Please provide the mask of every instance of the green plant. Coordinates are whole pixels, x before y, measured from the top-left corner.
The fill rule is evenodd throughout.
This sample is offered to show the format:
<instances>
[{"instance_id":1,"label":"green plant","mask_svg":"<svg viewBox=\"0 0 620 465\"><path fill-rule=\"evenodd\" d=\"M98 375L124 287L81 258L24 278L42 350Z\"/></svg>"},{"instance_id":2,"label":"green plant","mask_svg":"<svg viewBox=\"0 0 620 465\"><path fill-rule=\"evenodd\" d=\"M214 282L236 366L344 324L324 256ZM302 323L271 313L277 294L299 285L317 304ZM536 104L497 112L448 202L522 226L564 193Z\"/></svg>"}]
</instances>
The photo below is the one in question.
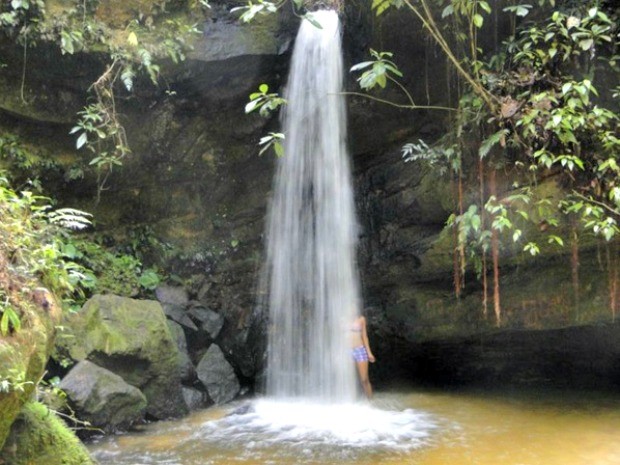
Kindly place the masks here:
<instances>
[{"instance_id":1,"label":"green plant","mask_svg":"<svg viewBox=\"0 0 620 465\"><path fill-rule=\"evenodd\" d=\"M91 286L89 286L87 296L97 293L111 293L119 295L136 297L144 291L152 291L158 286L162 279L161 275L156 268L145 268L139 258L132 254L128 254L113 248L105 247L98 242L99 238L80 237L71 241L64 250L78 264L91 272Z\"/></svg>"},{"instance_id":2,"label":"green plant","mask_svg":"<svg viewBox=\"0 0 620 465\"><path fill-rule=\"evenodd\" d=\"M286 104L286 100L282 98L276 93L269 93L269 89L268 85L263 83L259 87L258 92L251 93L249 97L250 101L245 105L245 114L258 110L260 116L267 117L281 106ZM285 135L279 132L269 132L268 135L262 137L259 142L260 150L258 155L261 155L270 148L273 148L275 153L279 157L284 155L284 150L281 141L285 139Z\"/></svg>"},{"instance_id":3,"label":"green plant","mask_svg":"<svg viewBox=\"0 0 620 465\"><path fill-rule=\"evenodd\" d=\"M3 297L1 325L4 335L11 329L19 329L18 317L23 306L28 304L28 295L37 287L42 285L61 299L68 307L74 299L82 295L89 284L88 271L64 254L63 250L73 230L83 229L90 225L89 215L81 211L70 209L52 209L48 199L25 191L18 193L11 189L6 178L0 177L0 215L3 219L0 229L0 277L0 293ZM19 285L10 283L19 281Z\"/></svg>"},{"instance_id":4,"label":"green plant","mask_svg":"<svg viewBox=\"0 0 620 465\"><path fill-rule=\"evenodd\" d=\"M455 290L459 296L467 262L472 262L479 275L486 279L486 254L491 253L493 262L495 311L498 325L502 316L499 301L499 250L506 241L517 243L531 230L542 232L540 239L525 239L522 249L527 255L538 255L543 249L541 238L548 246L576 245L574 238L581 234L591 233L608 241L618 236L620 215L618 181L620 148L618 106L599 100L595 82L597 68L606 67L616 70L618 39L618 11L594 1L583 4L570 3L547 13L546 20L541 18L555 2L540 0L537 4L509 5L495 15L508 15L514 32L497 51L482 50L477 35L495 6L482 0L373 0L373 9L380 15L390 8L400 8L413 13L446 56L460 78L458 105L452 115L451 131L441 140L430 146L421 141L403 146L404 161L423 161L447 174L455 186L457 204L448 224L455 232ZM381 62L392 54L371 50L372 61L353 66L352 71L367 70L358 80L362 89L370 90L376 85L400 84ZM537 184L550 176L565 190L556 198L537 198ZM517 179L515 193L497 193L496 171L510 171ZM463 177L478 178L480 195L473 205L466 206L462 187ZM539 15L534 23L523 21L534 11ZM393 104L402 108L416 108L408 95L409 104ZM436 7L442 12L443 23L435 19ZM579 70L573 66L579 60Z\"/></svg>"},{"instance_id":5,"label":"green plant","mask_svg":"<svg viewBox=\"0 0 620 465\"><path fill-rule=\"evenodd\" d=\"M4 296L4 300L0 304L0 334L3 336L7 336L11 332L15 331L19 331L21 327L21 321L19 315L11 305L8 296ZM2 297L2 292L0 292L0 297Z\"/></svg>"},{"instance_id":6,"label":"green plant","mask_svg":"<svg viewBox=\"0 0 620 465\"><path fill-rule=\"evenodd\" d=\"M7 373L0 378L0 393L21 392L21 393L25 392L25 387L34 383L30 381L26 381L26 375L25 371L19 370L14 368L10 368Z\"/></svg>"},{"instance_id":7,"label":"green plant","mask_svg":"<svg viewBox=\"0 0 620 465\"><path fill-rule=\"evenodd\" d=\"M239 18L243 23L248 23L260 16L267 16L275 13L285 5L288 3L288 0L278 0L274 2L266 0L256 0L258 1L249 0L247 5L231 8L230 13L241 13ZM293 0L289 3L292 7L293 14L303 19L308 21L316 27L320 29L321 25L313 18L312 13L307 11L306 9L304 0Z\"/></svg>"}]
</instances>

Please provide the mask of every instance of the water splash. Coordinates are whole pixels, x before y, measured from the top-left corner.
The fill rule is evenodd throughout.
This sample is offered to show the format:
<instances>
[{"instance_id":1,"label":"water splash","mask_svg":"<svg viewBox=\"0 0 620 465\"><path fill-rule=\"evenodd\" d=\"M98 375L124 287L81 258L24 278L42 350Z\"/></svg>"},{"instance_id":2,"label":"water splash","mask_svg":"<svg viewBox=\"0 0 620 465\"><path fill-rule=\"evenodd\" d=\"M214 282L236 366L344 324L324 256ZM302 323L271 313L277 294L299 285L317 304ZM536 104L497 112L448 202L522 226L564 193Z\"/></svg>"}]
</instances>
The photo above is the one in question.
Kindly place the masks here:
<instances>
[{"instance_id":1,"label":"water splash","mask_svg":"<svg viewBox=\"0 0 620 465\"><path fill-rule=\"evenodd\" d=\"M340 404L336 405L309 403L302 401L283 401L260 399L251 404L242 413L229 415L219 420L203 424L187 441L187 446L195 441L207 441L220 447L224 444L238 452L259 457L277 452L278 458L295 457L295 463L336 463L343 460L357 460L370 452L374 454L391 454L429 447L433 443L436 432L440 426L430 414L413 409L404 409L377 408L365 403Z\"/></svg>"},{"instance_id":2,"label":"water splash","mask_svg":"<svg viewBox=\"0 0 620 465\"><path fill-rule=\"evenodd\" d=\"M312 15L321 25L321 29L303 20L296 39L285 97L288 101L283 118L283 129L285 136L284 155L279 161L267 232L267 273L269 285L268 300L270 318L267 379L267 395L277 398L306 398L331 403L352 401L355 395L355 378L348 345L348 329L359 306L358 278L355 263L356 224L348 158L345 144L346 130L345 106L342 94L343 71L339 19L335 11L318 11Z\"/></svg>"}]
</instances>

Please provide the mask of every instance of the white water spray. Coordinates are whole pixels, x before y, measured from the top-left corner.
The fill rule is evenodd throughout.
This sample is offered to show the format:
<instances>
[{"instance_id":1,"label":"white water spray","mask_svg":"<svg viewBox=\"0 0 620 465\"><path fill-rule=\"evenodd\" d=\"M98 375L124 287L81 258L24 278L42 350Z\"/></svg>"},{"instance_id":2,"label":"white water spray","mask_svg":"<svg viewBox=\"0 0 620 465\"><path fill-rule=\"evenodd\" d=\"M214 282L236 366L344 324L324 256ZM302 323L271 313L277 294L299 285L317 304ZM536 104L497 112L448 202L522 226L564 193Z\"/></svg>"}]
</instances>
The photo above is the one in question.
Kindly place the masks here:
<instances>
[{"instance_id":1,"label":"white water spray","mask_svg":"<svg viewBox=\"0 0 620 465\"><path fill-rule=\"evenodd\" d=\"M279 161L268 225L267 268L269 287L268 302L270 315L267 378L267 395L278 399L295 398L332 403L351 402L355 396L355 374L349 346L349 329L359 306L358 274L355 264L356 224L348 158L346 148L346 123L344 99L342 95L343 68L341 55L339 18L335 11L319 11L312 14L321 25L321 29L304 20L301 24L295 44L285 97L288 103L283 117L284 155Z\"/></svg>"}]
</instances>

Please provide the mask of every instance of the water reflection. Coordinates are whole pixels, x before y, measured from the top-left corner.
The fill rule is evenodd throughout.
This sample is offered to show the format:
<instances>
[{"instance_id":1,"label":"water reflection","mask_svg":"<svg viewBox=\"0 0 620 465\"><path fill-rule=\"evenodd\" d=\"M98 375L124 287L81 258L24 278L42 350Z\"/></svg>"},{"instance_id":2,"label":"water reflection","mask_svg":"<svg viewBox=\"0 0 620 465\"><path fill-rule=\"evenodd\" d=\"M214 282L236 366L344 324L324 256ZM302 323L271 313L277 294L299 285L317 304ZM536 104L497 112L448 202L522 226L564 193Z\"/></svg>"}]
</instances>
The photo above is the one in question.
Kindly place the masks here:
<instances>
[{"instance_id":1,"label":"water reflection","mask_svg":"<svg viewBox=\"0 0 620 465\"><path fill-rule=\"evenodd\" d=\"M89 447L101 465L144 465L167 464L189 465L258 464L290 465L297 464L318 464L513 465L620 465L620 408L614 399L560 399L522 398L509 400L472 395L423 393L379 395L373 404L345 405L337 408L296 403L269 402L262 400L199 412L181 421L157 423L147 426L144 432L106 438Z\"/></svg>"}]
</instances>

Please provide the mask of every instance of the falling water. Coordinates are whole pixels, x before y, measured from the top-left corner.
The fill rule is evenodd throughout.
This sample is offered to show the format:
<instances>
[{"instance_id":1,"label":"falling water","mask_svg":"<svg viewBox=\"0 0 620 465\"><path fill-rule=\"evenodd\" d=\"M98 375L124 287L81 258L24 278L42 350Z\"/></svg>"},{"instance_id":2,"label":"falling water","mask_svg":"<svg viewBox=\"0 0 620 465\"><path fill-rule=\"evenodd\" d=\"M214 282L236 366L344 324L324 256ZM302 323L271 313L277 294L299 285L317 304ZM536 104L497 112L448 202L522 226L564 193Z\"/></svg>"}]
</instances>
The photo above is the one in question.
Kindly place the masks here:
<instances>
[{"instance_id":1,"label":"falling water","mask_svg":"<svg viewBox=\"0 0 620 465\"><path fill-rule=\"evenodd\" d=\"M356 225L349 166L345 144L346 132L345 106L342 94L342 66L339 17L335 11L319 11L312 14L321 28L303 20L296 40L285 98L288 102L283 118L283 131L285 135L284 154L279 160L268 224L267 269L269 285L268 298L270 317L268 357L267 395L277 398L303 398L330 402L347 402L353 400L355 393L354 367L349 352L349 328L360 303L355 258Z\"/></svg>"}]
</instances>

